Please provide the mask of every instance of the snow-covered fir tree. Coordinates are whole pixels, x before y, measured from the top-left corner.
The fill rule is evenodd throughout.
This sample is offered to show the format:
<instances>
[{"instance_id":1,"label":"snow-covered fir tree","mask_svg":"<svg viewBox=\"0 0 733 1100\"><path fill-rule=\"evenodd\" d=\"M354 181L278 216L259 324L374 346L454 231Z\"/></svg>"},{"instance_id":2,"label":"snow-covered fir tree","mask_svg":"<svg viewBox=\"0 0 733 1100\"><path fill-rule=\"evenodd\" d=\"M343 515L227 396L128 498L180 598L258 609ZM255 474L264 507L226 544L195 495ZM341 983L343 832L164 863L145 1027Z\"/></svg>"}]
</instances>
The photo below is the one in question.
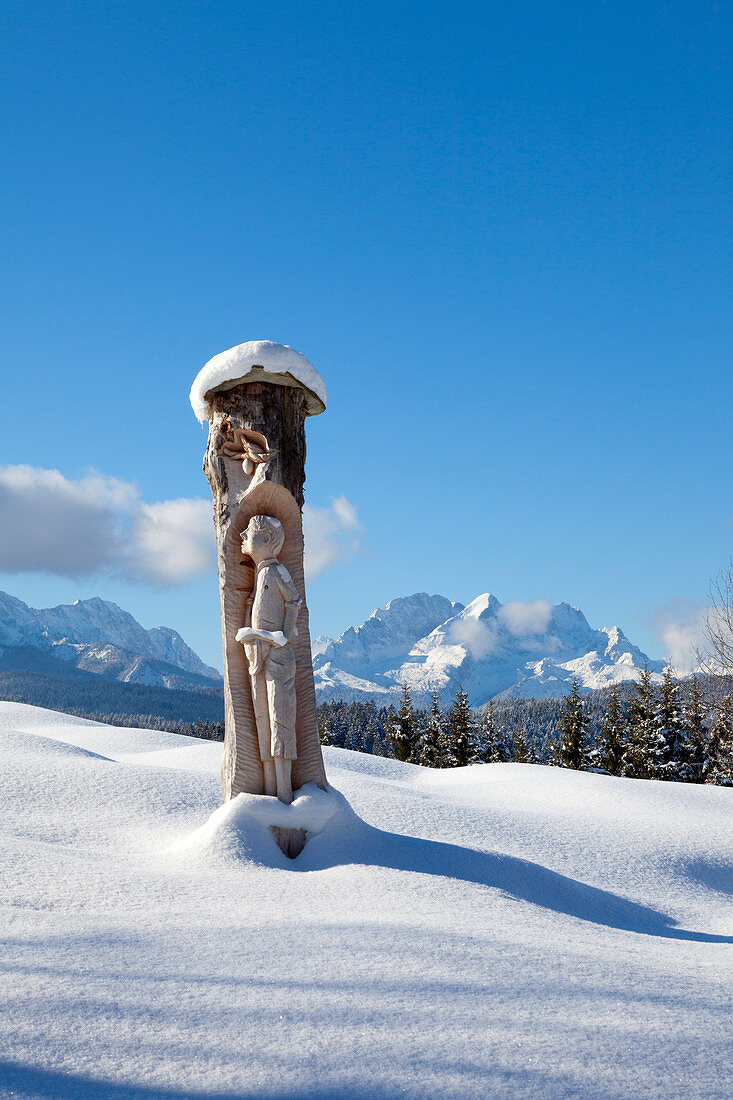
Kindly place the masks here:
<instances>
[{"instance_id":1,"label":"snow-covered fir tree","mask_svg":"<svg viewBox=\"0 0 733 1100\"><path fill-rule=\"evenodd\" d=\"M393 749L395 758L403 762L410 761L417 739L418 733L415 722L414 710L408 685L404 683L403 688L403 694L401 704L395 721L388 730L389 736Z\"/></svg>"},{"instance_id":2,"label":"snow-covered fir tree","mask_svg":"<svg viewBox=\"0 0 733 1100\"><path fill-rule=\"evenodd\" d=\"M623 770L625 775L634 778L650 779L654 777L656 732L655 713L655 688L647 665L632 688L628 712L629 730L629 742L623 757Z\"/></svg>"},{"instance_id":3,"label":"snow-covered fir tree","mask_svg":"<svg viewBox=\"0 0 733 1100\"><path fill-rule=\"evenodd\" d=\"M718 703L709 736L707 756L704 771L705 782L725 786L733 786L733 695L727 694Z\"/></svg>"},{"instance_id":4,"label":"snow-covered fir tree","mask_svg":"<svg viewBox=\"0 0 733 1100\"><path fill-rule=\"evenodd\" d=\"M691 678L687 699L682 709L682 719L686 740L686 758L682 778L689 782L704 782L706 761L708 750L708 732L706 726L706 707L701 681L695 673Z\"/></svg>"},{"instance_id":5,"label":"snow-covered fir tree","mask_svg":"<svg viewBox=\"0 0 733 1100\"><path fill-rule=\"evenodd\" d=\"M334 745L334 736L330 720L326 717L321 719L319 732L320 742L322 746L330 746Z\"/></svg>"},{"instance_id":6,"label":"snow-covered fir tree","mask_svg":"<svg viewBox=\"0 0 733 1100\"><path fill-rule=\"evenodd\" d=\"M683 709L680 703L680 690L679 683L672 668L668 666L665 670L656 698L654 708L654 727L649 747L653 778L678 781L688 779L689 757L689 744L683 716Z\"/></svg>"},{"instance_id":7,"label":"snow-covered fir tree","mask_svg":"<svg viewBox=\"0 0 733 1100\"><path fill-rule=\"evenodd\" d=\"M373 753L375 744L379 739L379 727L376 712L376 707L372 702L363 734L364 750L367 753Z\"/></svg>"},{"instance_id":8,"label":"snow-covered fir tree","mask_svg":"<svg viewBox=\"0 0 733 1100\"><path fill-rule=\"evenodd\" d=\"M609 691L605 712L599 724L601 732L598 747L598 764L600 768L612 775L621 775L623 768L623 757L627 748L628 738L628 725L624 708L621 703L617 687L613 686Z\"/></svg>"},{"instance_id":9,"label":"snow-covered fir tree","mask_svg":"<svg viewBox=\"0 0 733 1100\"><path fill-rule=\"evenodd\" d=\"M584 701L581 696L578 679L573 677L570 693L564 698L560 715L560 734L553 753L553 763L562 767L579 769L583 766L586 737L589 721Z\"/></svg>"},{"instance_id":10,"label":"snow-covered fir tree","mask_svg":"<svg viewBox=\"0 0 733 1100\"><path fill-rule=\"evenodd\" d=\"M481 760L488 763L507 762L513 758L511 748L497 719L494 701L490 700L481 718L478 739L481 746Z\"/></svg>"},{"instance_id":11,"label":"snow-covered fir tree","mask_svg":"<svg viewBox=\"0 0 733 1100\"><path fill-rule=\"evenodd\" d=\"M513 762L520 763L533 763L532 742L527 737L523 729L519 728L514 731L512 745L512 753L511 758Z\"/></svg>"},{"instance_id":12,"label":"snow-covered fir tree","mask_svg":"<svg viewBox=\"0 0 733 1100\"><path fill-rule=\"evenodd\" d=\"M393 756L393 749L389 730L393 729L397 721L397 713L391 703L382 713L382 727L383 733L375 743L372 751L374 755L378 756L387 757Z\"/></svg>"},{"instance_id":13,"label":"snow-covered fir tree","mask_svg":"<svg viewBox=\"0 0 733 1100\"><path fill-rule=\"evenodd\" d=\"M423 729L419 736L413 752L413 761L425 767L438 768L445 766L444 761L445 747L443 714L439 704L437 692L431 696L431 706Z\"/></svg>"},{"instance_id":14,"label":"snow-covered fir tree","mask_svg":"<svg viewBox=\"0 0 733 1100\"><path fill-rule=\"evenodd\" d=\"M474 735L474 722L467 693L459 685L455 696L450 705L446 721L445 738L448 758L451 760L449 766L458 767L466 766L470 762L471 748Z\"/></svg>"}]
</instances>

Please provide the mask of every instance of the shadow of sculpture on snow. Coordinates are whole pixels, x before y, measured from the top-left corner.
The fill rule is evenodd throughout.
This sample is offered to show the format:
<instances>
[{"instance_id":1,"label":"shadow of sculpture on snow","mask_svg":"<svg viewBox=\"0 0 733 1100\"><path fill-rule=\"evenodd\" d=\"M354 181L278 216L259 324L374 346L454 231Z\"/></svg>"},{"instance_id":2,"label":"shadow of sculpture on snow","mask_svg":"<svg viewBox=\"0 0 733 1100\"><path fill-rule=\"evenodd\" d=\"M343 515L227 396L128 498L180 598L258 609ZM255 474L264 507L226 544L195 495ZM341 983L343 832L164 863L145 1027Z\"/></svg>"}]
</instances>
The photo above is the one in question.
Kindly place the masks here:
<instances>
[{"instance_id":1,"label":"shadow of sculpture on snow","mask_svg":"<svg viewBox=\"0 0 733 1100\"><path fill-rule=\"evenodd\" d=\"M472 849L453 844L384 831L368 825L355 813L344 798L342 811L332 819L322 833L310 839L301 855L288 868L301 873L345 864L371 866L443 877L500 890L507 895L548 910L607 927L641 934L696 942L733 944L733 937L676 928L674 921L659 911L551 870L537 863L503 854Z\"/></svg>"},{"instance_id":2,"label":"shadow of sculpture on snow","mask_svg":"<svg viewBox=\"0 0 733 1100\"><path fill-rule=\"evenodd\" d=\"M362 865L442 877L502 891L506 895L545 909L610 928L666 938L711 943L733 943L733 937L678 929L672 919L656 910L517 857L384 831L367 824L356 814L342 794L332 787L322 791L311 784L299 790L292 805L284 805L274 798L241 794L218 808L201 827L179 840L173 850L190 862L199 861L210 866L220 859L228 863L247 863L303 873L346 865ZM306 829L309 836L303 852L294 860L288 859L275 842L271 827Z\"/></svg>"}]
</instances>

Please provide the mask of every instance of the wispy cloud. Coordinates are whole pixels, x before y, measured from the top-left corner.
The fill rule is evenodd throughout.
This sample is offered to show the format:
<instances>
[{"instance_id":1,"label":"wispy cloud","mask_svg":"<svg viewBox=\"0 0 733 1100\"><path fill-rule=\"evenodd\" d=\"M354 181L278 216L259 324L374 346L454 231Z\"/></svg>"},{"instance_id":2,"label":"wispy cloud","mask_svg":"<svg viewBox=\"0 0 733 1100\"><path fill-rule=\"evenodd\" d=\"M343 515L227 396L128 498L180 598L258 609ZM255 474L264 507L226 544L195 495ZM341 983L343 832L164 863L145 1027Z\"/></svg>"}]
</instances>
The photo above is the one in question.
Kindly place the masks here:
<instances>
[{"instance_id":1,"label":"wispy cloud","mask_svg":"<svg viewBox=\"0 0 733 1100\"><path fill-rule=\"evenodd\" d=\"M547 600L537 599L530 601L509 601L502 606L498 612L497 617L510 634L520 637L528 637L544 633L548 628L552 613L552 606Z\"/></svg>"},{"instance_id":2,"label":"wispy cloud","mask_svg":"<svg viewBox=\"0 0 733 1100\"><path fill-rule=\"evenodd\" d=\"M164 585L180 584L202 575L214 568L214 540L211 503L202 499L179 498L150 504L141 503L131 517L128 552L125 567L130 576Z\"/></svg>"},{"instance_id":3,"label":"wispy cloud","mask_svg":"<svg viewBox=\"0 0 733 1100\"><path fill-rule=\"evenodd\" d=\"M330 566L340 561L348 560L357 553L361 545L362 526L358 520L356 508L344 495L332 499L329 507L322 507L306 504L303 510L305 553L304 565L306 579L313 579Z\"/></svg>"},{"instance_id":4,"label":"wispy cloud","mask_svg":"<svg viewBox=\"0 0 733 1100\"><path fill-rule=\"evenodd\" d=\"M495 650L498 640L498 633L494 625L472 618L462 618L458 617L452 622L449 629L449 639L452 643L465 645L472 657L479 660Z\"/></svg>"},{"instance_id":5,"label":"wispy cloud","mask_svg":"<svg viewBox=\"0 0 733 1100\"><path fill-rule=\"evenodd\" d=\"M650 617L652 626L662 652L668 657L676 670L681 673L692 672L699 664L698 654L706 649L705 623L709 609L686 599L676 599L666 605L652 607Z\"/></svg>"}]
</instances>

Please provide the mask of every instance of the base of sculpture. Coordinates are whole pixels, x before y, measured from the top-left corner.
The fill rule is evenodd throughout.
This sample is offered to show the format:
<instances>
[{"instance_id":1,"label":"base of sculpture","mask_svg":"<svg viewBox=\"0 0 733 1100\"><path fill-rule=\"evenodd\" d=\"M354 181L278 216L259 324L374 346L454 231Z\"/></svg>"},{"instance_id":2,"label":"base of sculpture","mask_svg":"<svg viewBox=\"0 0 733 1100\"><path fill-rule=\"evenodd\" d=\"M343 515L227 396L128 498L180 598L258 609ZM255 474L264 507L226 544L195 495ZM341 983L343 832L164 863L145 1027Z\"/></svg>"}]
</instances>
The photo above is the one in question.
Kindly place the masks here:
<instances>
[{"instance_id":1,"label":"base of sculpture","mask_svg":"<svg viewBox=\"0 0 733 1100\"><path fill-rule=\"evenodd\" d=\"M305 846L307 838L307 831L304 829L289 829L276 826L270 826L270 829L280 849L287 858L294 859L300 854Z\"/></svg>"},{"instance_id":2,"label":"base of sculpture","mask_svg":"<svg viewBox=\"0 0 733 1100\"><path fill-rule=\"evenodd\" d=\"M216 809L200 827L177 842L175 848L188 858L193 857L258 864L282 868L291 861L295 861L305 848L318 850L321 846L318 842L325 830L329 830L337 817L345 823L353 819L353 812L343 796L333 788L321 789L314 783L309 783L295 792L294 802L288 806L276 798L264 795L239 794Z\"/></svg>"}]
</instances>

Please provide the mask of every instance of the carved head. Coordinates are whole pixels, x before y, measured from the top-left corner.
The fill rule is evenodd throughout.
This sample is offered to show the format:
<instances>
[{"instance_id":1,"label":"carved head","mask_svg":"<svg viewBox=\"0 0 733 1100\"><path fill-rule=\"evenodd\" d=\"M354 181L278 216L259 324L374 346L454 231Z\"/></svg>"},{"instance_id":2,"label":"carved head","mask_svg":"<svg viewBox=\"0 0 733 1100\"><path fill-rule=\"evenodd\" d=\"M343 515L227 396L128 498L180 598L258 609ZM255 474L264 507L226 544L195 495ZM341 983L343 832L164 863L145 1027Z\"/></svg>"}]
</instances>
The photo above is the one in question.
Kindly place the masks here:
<instances>
[{"instance_id":1,"label":"carved head","mask_svg":"<svg viewBox=\"0 0 733 1100\"><path fill-rule=\"evenodd\" d=\"M242 543L242 552L252 558L256 563L273 557L277 557L284 543L285 536L283 527L279 520L268 516L258 515L251 518L246 529L241 535Z\"/></svg>"}]
</instances>

